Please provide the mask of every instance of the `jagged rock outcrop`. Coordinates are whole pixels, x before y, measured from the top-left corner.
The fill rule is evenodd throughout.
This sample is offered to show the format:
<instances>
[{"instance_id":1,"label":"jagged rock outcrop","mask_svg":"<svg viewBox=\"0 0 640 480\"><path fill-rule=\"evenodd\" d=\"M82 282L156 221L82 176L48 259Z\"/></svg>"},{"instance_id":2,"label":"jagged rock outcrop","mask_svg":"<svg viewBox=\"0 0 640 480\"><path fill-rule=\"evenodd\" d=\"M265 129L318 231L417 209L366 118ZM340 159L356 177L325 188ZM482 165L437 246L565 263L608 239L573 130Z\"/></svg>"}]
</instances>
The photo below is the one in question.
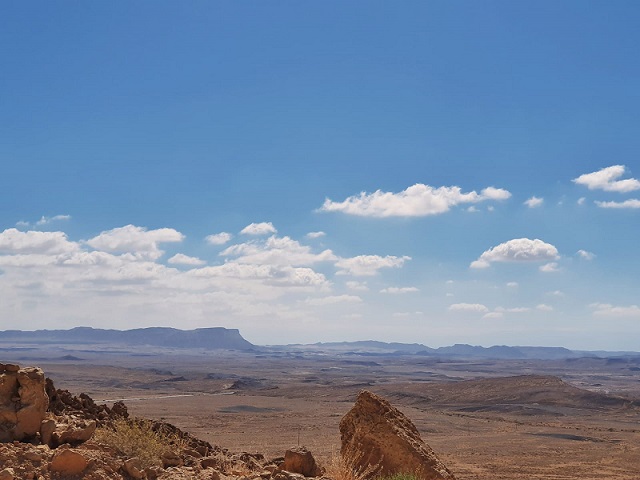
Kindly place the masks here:
<instances>
[{"instance_id":1,"label":"jagged rock outcrop","mask_svg":"<svg viewBox=\"0 0 640 480\"><path fill-rule=\"evenodd\" d=\"M123 402L115 402L111 408L104 404L100 405L96 404L91 397L83 393L78 396L74 396L68 390L56 389L51 379L46 378L45 390L49 399L49 411L53 414L59 416L73 416L87 420L93 420L100 424L119 418L128 418L127 408Z\"/></svg>"},{"instance_id":2,"label":"jagged rock outcrop","mask_svg":"<svg viewBox=\"0 0 640 480\"><path fill-rule=\"evenodd\" d=\"M44 373L40 368L34 367L21 368L17 365L7 364L0 364L0 442L6 442L16 440L20 441L32 438L39 434L41 423L45 419L48 406L48 397L45 391L45 378Z\"/></svg>"},{"instance_id":3,"label":"jagged rock outcrop","mask_svg":"<svg viewBox=\"0 0 640 480\"><path fill-rule=\"evenodd\" d=\"M371 477L399 473L412 473L425 480L455 480L454 476L438 458L430 447L422 440L418 431L414 425L406 416L384 399L368 391L363 391L358 395L355 405L340 421L341 442L341 456L353 462L360 471L371 471Z\"/></svg>"}]
</instances>

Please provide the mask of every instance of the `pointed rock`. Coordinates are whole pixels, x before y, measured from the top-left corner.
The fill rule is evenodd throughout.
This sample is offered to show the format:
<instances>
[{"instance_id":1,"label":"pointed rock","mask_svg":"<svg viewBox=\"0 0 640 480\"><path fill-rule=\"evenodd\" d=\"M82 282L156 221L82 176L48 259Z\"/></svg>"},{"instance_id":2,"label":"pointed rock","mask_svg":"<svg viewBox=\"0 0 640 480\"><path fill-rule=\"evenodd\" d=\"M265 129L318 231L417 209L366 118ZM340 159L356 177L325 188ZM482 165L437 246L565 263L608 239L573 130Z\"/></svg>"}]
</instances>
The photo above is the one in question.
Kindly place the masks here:
<instances>
[{"instance_id":1,"label":"pointed rock","mask_svg":"<svg viewBox=\"0 0 640 480\"><path fill-rule=\"evenodd\" d=\"M438 458L430 447L422 440L416 427L406 416L384 399L368 391L361 391L354 406L341 420L340 427L342 445L341 454L344 458L354 462L354 466L362 472L372 470L371 477L390 475L396 473L407 473L414 474L424 480L455 480L454 476Z\"/></svg>"}]
</instances>

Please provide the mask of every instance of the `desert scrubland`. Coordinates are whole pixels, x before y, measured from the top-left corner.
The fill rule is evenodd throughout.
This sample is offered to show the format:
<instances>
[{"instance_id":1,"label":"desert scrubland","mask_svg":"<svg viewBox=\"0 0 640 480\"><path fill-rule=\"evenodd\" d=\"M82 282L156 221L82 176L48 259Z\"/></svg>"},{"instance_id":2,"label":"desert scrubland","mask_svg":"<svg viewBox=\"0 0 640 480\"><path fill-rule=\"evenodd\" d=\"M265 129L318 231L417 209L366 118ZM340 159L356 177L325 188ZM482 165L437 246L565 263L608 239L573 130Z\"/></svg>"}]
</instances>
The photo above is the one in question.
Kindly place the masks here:
<instances>
[{"instance_id":1,"label":"desert scrubland","mask_svg":"<svg viewBox=\"0 0 640 480\"><path fill-rule=\"evenodd\" d=\"M131 414L166 421L202 439L233 451L259 452L268 457L282 456L287 447L306 445L322 464L340 451L339 423L361 390L369 390L387 399L414 422L422 437L459 480L574 479L602 479L637 480L640 476L640 358L629 356L617 358L579 358L548 360L481 360L410 355L311 351L271 348L239 352L218 350L159 348L97 348L90 346L24 346L19 348L4 347L2 351L5 360L40 366L57 386L90 395L98 404L123 400Z\"/></svg>"}]
</instances>

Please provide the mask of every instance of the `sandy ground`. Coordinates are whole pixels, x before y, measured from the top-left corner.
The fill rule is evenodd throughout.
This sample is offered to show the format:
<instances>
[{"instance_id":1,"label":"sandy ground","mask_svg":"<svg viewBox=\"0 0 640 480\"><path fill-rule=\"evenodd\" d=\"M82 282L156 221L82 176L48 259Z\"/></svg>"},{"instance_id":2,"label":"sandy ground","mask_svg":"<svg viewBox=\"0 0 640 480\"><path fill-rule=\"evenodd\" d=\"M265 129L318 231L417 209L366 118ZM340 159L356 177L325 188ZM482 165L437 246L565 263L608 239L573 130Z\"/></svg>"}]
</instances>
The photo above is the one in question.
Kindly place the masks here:
<instances>
[{"instance_id":1,"label":"sandy ground","mask_svg":"<svg viewBox=\"0 0 640 480\"><path fill-rule=\"evenodd\" d=\"M269 457L281 456L289 446L307 445L322 462L338 453L340 445L339 423L361 389L368 389L387 398L415 423L424 438L459 480L589 479L640 480L640 369L633 359L625 363L594 359L579 361L547 361L451 362L405 357L380 357L370 358L268 354L214 354L207 352L164 351L151 354L101 353L78 349L71 359L51 361L55 354L23 355L20 364L39 364L59 387L77 393L84 392L105 403L123 399L133 415L166 420L210 442L234 451L260 452ZM552 375L562 378L564 383L533 376L504 381L503 377L525 374ZM481 383L468 382L473 379L482 379Z\"/></svg>"}]
</instances>

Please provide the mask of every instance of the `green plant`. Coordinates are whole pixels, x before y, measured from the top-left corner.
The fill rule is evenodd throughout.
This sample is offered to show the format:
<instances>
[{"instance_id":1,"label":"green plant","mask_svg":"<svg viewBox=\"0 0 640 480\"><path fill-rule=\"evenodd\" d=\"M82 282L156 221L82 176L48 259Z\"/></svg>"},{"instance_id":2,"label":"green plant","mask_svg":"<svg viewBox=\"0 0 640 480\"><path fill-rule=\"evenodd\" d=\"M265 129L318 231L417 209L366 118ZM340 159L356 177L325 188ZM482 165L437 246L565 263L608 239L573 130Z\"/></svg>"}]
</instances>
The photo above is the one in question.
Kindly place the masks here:
<instances>
[{"instance_id":1,"label":"green plant","mask_svg":"<svg viewBox=\"0 0 640 480\"><path fill-rule=\"evenodd\" d=\"M93 437L96 442L106 444L129 458L134 457L139 458L143 468L162 465L162 455L169 450L181 450L185 446L184 441L175 435L154 427L154 422L144 419L118 419L110 424L97 429Z\"/></svg>"}]
</instances>

